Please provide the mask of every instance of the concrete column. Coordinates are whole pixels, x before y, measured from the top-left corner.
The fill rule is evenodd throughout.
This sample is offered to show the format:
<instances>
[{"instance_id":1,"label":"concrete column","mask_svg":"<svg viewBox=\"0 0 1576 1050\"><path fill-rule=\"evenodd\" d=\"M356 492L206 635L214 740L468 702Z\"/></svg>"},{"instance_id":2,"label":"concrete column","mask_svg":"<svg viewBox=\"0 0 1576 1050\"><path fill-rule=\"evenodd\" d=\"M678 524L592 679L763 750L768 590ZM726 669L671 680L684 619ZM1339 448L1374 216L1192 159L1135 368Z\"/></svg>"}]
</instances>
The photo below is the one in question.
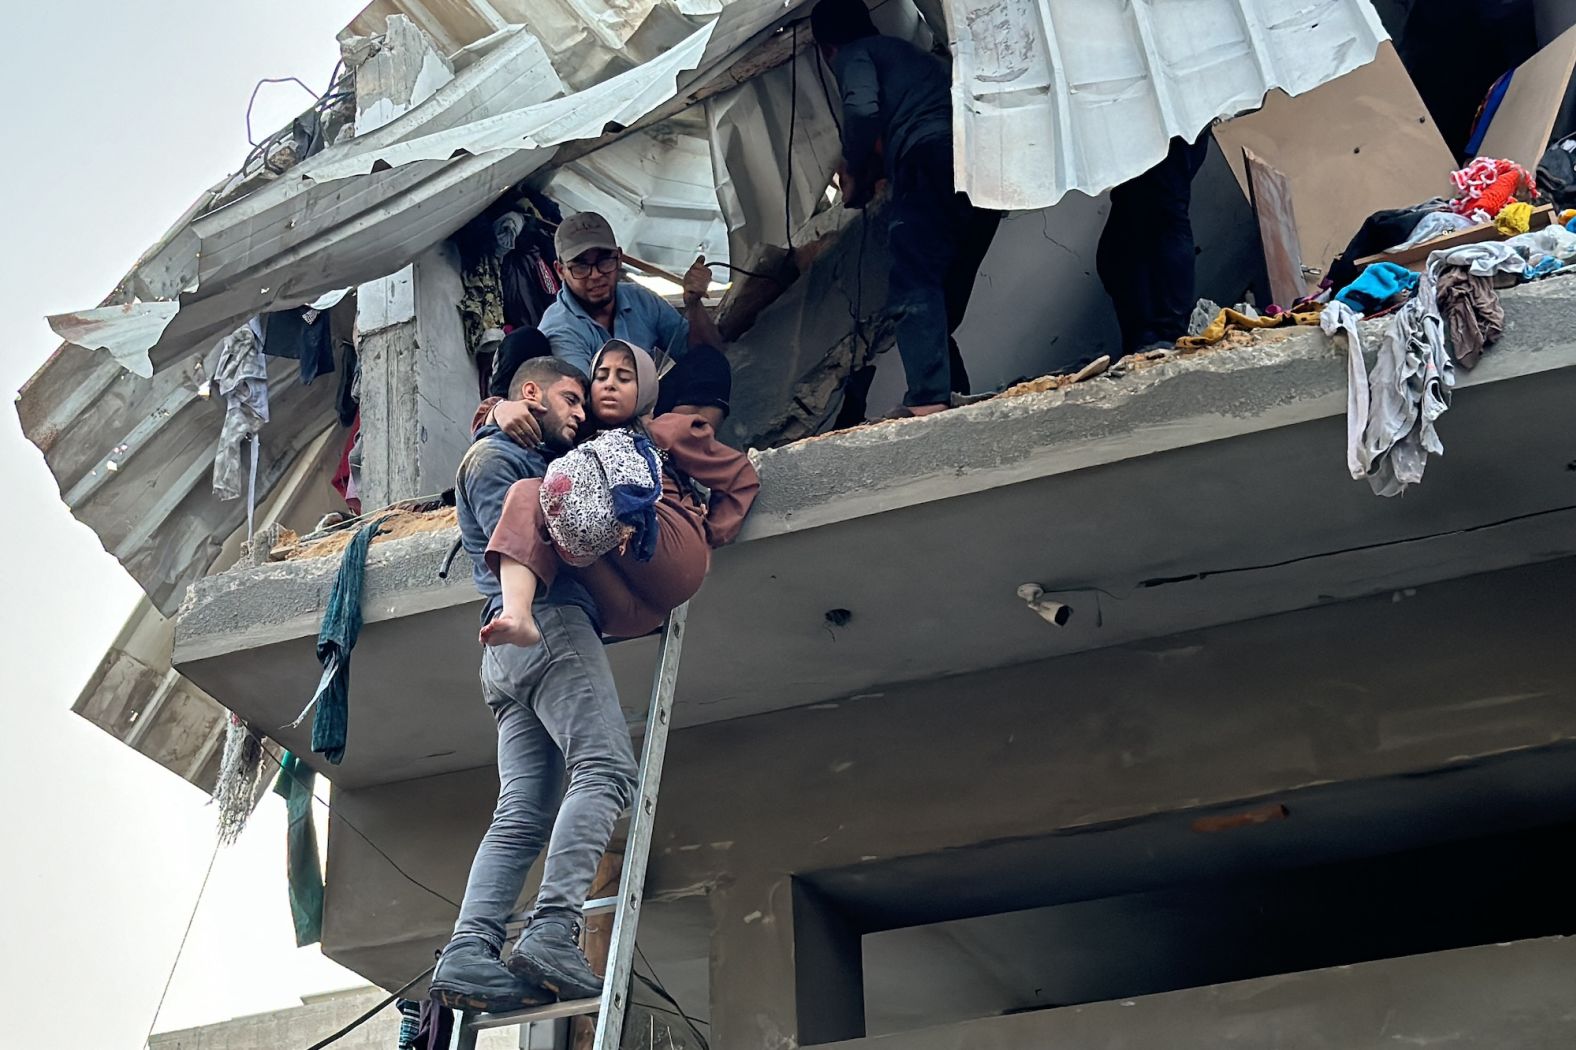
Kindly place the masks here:
<instances>
[{"instance_id":1,"label":"concrete column","mask_svg":"<svg viewBox=\"0 0 1576 1050\"><path fill-rule=\"evenodd\" d=\"M397 500L435 493L451 486L459 459L469 442L469 422L478 398L457 306L463 291L458 254L445 242L430 249L400 271L358 287L356 330L362 381L362 503L369 509ZM408 112L453 78L453 69L428 38L404 16L390 16L382 48L357 69L357 135L363 135Z\"/></svg>"},{"instance_id":2,"label":"concrete column","mask_svg":"<svg viewBox=\"0 0 1576 1050\"><path fill-rule=\"evenodd\" d=\"M814 890L789 876L745 876L712 892L711 1017L713 1045L777 1050L864 1037L863 979L859 935L852 925Z\"/></svg>"}]
</instances>

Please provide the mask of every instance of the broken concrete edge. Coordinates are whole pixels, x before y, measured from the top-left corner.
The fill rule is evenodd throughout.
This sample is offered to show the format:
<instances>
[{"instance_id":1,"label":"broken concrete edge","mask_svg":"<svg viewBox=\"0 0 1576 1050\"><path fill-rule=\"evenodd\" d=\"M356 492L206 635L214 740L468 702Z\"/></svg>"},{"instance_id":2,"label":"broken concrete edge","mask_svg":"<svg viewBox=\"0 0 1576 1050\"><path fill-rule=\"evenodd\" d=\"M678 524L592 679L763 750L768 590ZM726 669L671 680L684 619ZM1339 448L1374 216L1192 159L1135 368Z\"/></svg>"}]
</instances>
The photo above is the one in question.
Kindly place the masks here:
<instances>
[{"instance_id":1,"label":"broken concrete edge","mask_svg":"<svg viewBox=\"0 0 1576 1050\"><path fill-rule=\"evenodd\" d=\"M321 616L342 560L336 556L272 562L203 578L190 588L177 616L174 662L185 663L317 634ZM362 601L364 623L395 619L479 600L471 581L469 559L456 557L446 580L436 575L458 535L453 527L382 542L369 547Z\"/></svg>"},{"instance_id":2,"label":"broken concrete edge","mask_svg":"<svg viewBox=\"0 0 1576 1050\"><path fill-rule=\"evenodd\" d=\"M1347 388L1346 347L1315 328L1273 330L1247 347L1226 346L1178 355L1128 371L1046 391L993 399L930 417L893 421L827 435L752 454L763 486L738 542L747 543L1058 474L1344 414ZM301 558L204 578L190 589L177 617L176 665L314 634L338 565L338 558ZM1458 371L1456 390L1576 366L1576 282L1555 279L1503 292L1507 332L1472 371ZM464 556L456 559L446 582L435 575L458 534L451 528L374 543L369 552L363 606L367 623L478 601ZM1363 335L1370 366L1387 320L1364 323ZM1340 462L1345 450L1331 447L1332 461Z\"/></svg>"}]
</instances>

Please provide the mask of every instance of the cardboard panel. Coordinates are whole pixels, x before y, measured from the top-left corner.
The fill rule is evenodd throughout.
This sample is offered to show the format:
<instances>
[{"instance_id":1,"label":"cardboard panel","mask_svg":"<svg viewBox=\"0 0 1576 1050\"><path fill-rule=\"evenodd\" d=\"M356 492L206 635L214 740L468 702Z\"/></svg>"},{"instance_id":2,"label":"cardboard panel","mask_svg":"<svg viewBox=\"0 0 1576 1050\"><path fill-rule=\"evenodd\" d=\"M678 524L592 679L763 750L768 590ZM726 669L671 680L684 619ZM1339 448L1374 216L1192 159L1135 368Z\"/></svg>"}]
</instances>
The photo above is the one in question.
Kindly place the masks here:
<instances>
[{"instance_id":1,"label":"cardboard panel","mask_svg":"<svg viewBox=\"0 0 1576 1050\"><path fill-rule=\"evenodd\" d=\"M1243 151L1247 148L1287 178L1296 206L1296 227L1304 264L1323 271L1371 213L1454 193L1448 177L1456 164L1391 44L1384 43L1372 63L1295 98L1272 92L1261 109L1217 126L1213 132L1245 193L1248 187Z\"/></svg>"},{"instance_id":2,"label":"cardboard panel","mask_svg":"<svg viewBox=\"0 0 1576 1050\"><path fill-rule=\"evenodd\" d=\"M1307 283L1302 270L1302 257L1289 181L1283 173L1270 166L1250 150L1244 150L1250 185L1250 197L1257 219L1273 298L1276 303L1288 307L1307 292Z\"/></svg>"},{"instance_id":3,"label":"cardboard panel","mask_svg":"<svg viewBox=\"0 0 1576 1050\"><path fill-rule=\"evenodd\" d=\"M1505 95L1485 135L1479 151L1480 156L1514 160L1531 170L1535 168L1554 132L1556 120L1563 106L1576 62L1576 27L1564 33L1516 69Z\"/></svg>"}]
</instances>

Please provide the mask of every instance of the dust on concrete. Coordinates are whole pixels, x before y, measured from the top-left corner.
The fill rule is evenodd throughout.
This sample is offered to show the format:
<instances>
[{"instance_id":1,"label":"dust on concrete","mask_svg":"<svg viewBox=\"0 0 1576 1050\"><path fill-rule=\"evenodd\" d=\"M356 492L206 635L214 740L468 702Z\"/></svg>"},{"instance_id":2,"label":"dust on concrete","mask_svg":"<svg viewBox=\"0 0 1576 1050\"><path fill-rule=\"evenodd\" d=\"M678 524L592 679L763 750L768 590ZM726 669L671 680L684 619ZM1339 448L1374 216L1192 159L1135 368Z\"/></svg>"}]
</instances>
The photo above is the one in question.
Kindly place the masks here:
<instances>
[{"instance_id":1,"label":"dust on concrete","mask_svg":"<svg viewBox=\"0 0 1576 1050\"><path fill-rule=\"evenodd\" d=\"M303 538L287 532L270 552L270 561L286 561L337 556L342 553L362 526L377 517L380 512L375 512L335 527L333 531ZM443 507L432 511L420 512L401 510L392 511L373 540L372 544L457 527L457 513L455 507Z\"/></svg>"}]
</instances>

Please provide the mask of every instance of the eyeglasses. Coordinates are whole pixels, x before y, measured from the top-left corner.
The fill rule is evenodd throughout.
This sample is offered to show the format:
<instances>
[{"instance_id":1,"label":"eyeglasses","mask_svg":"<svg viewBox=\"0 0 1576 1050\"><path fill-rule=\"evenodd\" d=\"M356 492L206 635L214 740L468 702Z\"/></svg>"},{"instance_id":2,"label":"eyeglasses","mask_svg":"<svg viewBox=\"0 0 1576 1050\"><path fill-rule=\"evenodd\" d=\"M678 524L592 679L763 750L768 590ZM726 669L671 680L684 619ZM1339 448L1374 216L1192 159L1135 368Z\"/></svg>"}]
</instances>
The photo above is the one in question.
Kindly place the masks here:
<instances>
[{"instance_id":1,"label":"eyeglasses","mask_svg":"<svg viewBox=\"0 0 1576 1050\"><path fill-rule=\"evenodd\" d=\"M593 271L603 274L613 273L620 265L620 258L616 254L601 257L593 263L573 262L568 263L566 267L569 274L576 279L584 279L589 277Z\"/></svg>"}]
</instances>

